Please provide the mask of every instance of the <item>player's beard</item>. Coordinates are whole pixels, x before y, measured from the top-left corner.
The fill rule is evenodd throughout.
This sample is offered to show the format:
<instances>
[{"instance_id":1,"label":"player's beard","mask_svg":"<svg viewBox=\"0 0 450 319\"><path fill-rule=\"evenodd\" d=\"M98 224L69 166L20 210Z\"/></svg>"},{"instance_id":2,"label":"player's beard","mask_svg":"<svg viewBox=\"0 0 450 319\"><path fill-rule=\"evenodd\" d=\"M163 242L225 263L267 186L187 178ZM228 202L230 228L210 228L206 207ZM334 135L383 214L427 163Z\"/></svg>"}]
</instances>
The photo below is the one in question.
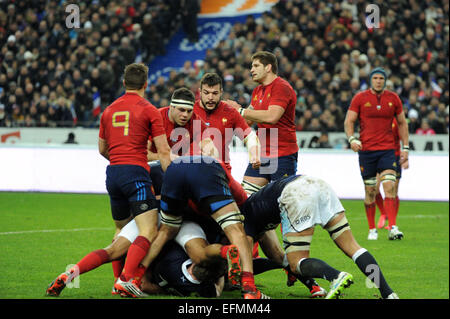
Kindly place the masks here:
<instances>
[{"instance_id":1,"label":"player's beard","mask_svg":"<svg viewBox=\"0 0 450 319\"><path fill-rule=\"evenodd\" d=\"M208 104L203 100L201 100L202 104L204 108L207 112L211 112L215 110L220 102L222 100L218 99L220 100L216 103L215 104L213 108L211 109L207 107Z\"/></svg>"}]
</instances>

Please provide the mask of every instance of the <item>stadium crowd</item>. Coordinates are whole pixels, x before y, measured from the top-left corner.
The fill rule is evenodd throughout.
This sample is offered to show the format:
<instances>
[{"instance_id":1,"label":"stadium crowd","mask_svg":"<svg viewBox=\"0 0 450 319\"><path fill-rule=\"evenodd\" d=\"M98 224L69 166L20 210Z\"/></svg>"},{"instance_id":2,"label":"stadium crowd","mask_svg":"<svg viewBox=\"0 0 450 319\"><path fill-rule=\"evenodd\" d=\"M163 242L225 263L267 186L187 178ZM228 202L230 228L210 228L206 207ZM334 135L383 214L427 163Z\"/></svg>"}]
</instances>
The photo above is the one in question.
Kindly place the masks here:
<instances>
[{"instance_id":1,"label":"stadium crowd","mask_svg":"<svg viewBox=\"0 0 450 319\"><path fill-rule=\"evenodd\" d=\"M200 78L206 72L217 72L224 80L224 99L229 98L248 106L252 90L256 85L250 75L251 54L260 50L269 50L277 55L279 62L279 74L290 82L298 96L296 115L297 131L343 132L344 117L354 93L368 86L368 74L373 67L382 66L389 72L387 88L396 91L402 99L411 134L444 134L449 132L449 69L448 54L449 34L448 1L418 1L412 0L374 1L380 8L380 28L366 28L366 2L346 0L329 3L325 1L281 0L259 18L249 15L245 23L236 23L228 37L215 48L208 49L204 60L192 63L188 60L179 72L172 71L168 79L162 77L147 90L149 100L157 107L167 106L172 92L179 87L185 86L196 92ZM127 64L135 61L137 57L147 64L155 54L164 54L164 44L183 23L184 8L180 8L179 2L158 0L146 1L132 0L79 2L82 28L69 30L62 22L67 15L63 6L56 1L37 1L7 1L0 3L0 118L0 127L97 126L99 112L122 93L120 75ZM191 40L195 42L198 35L191 35ZM99 109L94 101L101 101ZM184 5L189 6L190 1L183 1Z\"/></svg>"}]
</instances>

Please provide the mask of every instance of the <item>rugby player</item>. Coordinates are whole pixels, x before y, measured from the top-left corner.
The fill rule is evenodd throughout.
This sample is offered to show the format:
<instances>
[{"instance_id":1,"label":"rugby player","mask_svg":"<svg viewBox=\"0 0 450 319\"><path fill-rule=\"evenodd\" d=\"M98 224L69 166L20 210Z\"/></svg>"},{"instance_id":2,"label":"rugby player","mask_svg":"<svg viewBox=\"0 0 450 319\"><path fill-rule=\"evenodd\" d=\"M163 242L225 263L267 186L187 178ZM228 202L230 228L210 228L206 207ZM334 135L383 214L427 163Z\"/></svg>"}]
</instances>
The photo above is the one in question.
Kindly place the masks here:
<instances>
[{"instance_id":1,"label":"rugby player","mask_svg":"<svg viewBox=\"0 0 450 319\"><path fill-rule=\"evenodd\" d=\"M396 197L395 188L397 164L395 153L396 148L392 126L393 119L397 118L399 137L402 143L399 164L403 166L407 165L409 146L409 140L407 123L404 115L402 102L397 94L385 89L387 77L386 71L379 66L370 72L370 89L355 94L346 115L344 126L350 147L354 152L358 152L361 175L365 186L365 195L364 204L369 226L368 240L374 240L378 238L375 222L376 175L380 173L380 179L385 195L384 206L389 222L389 230L388 239L393 240L399 240L403 238L403 234L396 224ZM357 120L360 124L360 139L354 136L354 127Z\"/></svg>"},{"instance_id":2,"label":"rugby player","mask_svg":"<svg viewBox=\"0 0 450 319\"><path fill-rule=\"evenodd\" d=\"M388 285L374 257L365 249L359 246L353 235L345 215L345 211L340 201L330 186L323 180L309 176L299 175L282 178L265 186L259 191L250 196L241 208L246 221L245 230L250 239L259 239L262 248L272 245L276 248L277 236L268 232L274 229L281 223L284 248L291 271L304 277L323 278L331 282L330 289L325 299L338 298L342 290L353 283L353 276L346 272L338 271L321 260L309 256L315 226L320 225L329 232L331 238L342 251L355 262L358 267L378 288L383 298L398 299L397 295Z\"/></svg>"},{"instance_id":3,"label":"rugby player","mask_svg":"<svg viewBox=\"0 0 450 319\"><path fill-rule=\"evenodd\" d=\"M204 121L208 128L203 135L206 137L212 137L214 143L219 152L219 159L224 163L226 168L231 172L230 155L229 145L232 141L233 136L236 136L242 140L247 148L249 156L249 162L251 166L257 168L260 164L260 143L256 134L234 108L230 107L228 104L221 100L223 91L222 80L218 74L214 73L207 73L203 75L200 84L200 98L194 105L194 113Z\"/></svg>"},{"instance_id":4,"label":"rugby player","mask_svg":"<svg viewBox=\"0 0 450 319\"><path fill-rule=\"evenodd\" d=\"M115 101L104 110L100 122L99 140L98 145L100 154L111 162L107 169L106 187L110 198L112 215L116 225L116 233L134 217L139 230L139 235L129 249L122 274L124 281L131 281L141 261L146 254L157 233L157 221L158 205L151 189L151 179L149 173L150 168L147 162L148 140L151 139L157 150L163 170L167 168L171 161L170 156L170 150L166 137L161 116L155 106L148 102L144 97L148 76L148 67L142 64L135 63L128 65L125 69L123 83L125 87L125 94ZM93 258L102 260L107 259L106 255L102 254Z\"/></svg>"},{"instance_id":5,"label":"rugby player","mask_svg":"<svg viewBox=\"0 0 450 319\"><path fill-rule=\"evenodd\" d=\"M247 196L243 189L240 195L231 194L232 183L239 185L232 177L225 165L211 157L201 156L184 156L176 159L164 174L161 196L161 226L156 239L144 261L144 266L148 266L154 260L165 243L176 235L183 220L183 208L187 205L189 200L193 201L202 212L207 212L221 227L231 244L237 246L242 269L229 269L229 279L232 284L241 286L243 298L248 299L268 298L256 288L254 280L251 248L245 234L243 226L243 219L237 204L244 202Z\"/></svg>"},{"instance_id":6,"label":"rugby player","mask_svg":"<svg viewBox=\"0 0 450 319\"><path fill-rule=\"evenodd\" d=\"M231 101L225 101L233 106L249 123L257 123L258 129L258 134L261 144L261 165L257 168L248 166L243 179L243 187L251 193L258 190L269 182L285 176L295 175L297 170L298 152L299 148L297 142L295 124L295 107L297 100L296 93L288 82L277 75L278 69L278 63L275 55L267 51L255 52L252 58L251 76L253 80L259 84L252 92L251 104L246 108L241 107L238 103Z\"/></svg>"},{"instance_id":7,"label":"rugby player","mask_svg":"<svg viewBox=\"0 0 450 319\"><path fill-rule=\"evenodd\" d=\"M179 156L186 155L198 155L202 154L217 157L219 156L218 150L216 149L212 140L208 137L203 138L202 134L207 128L203 120L196 115L193 111L195 99L194 95L188 88L179 88L174 91L172 95L170 106L160 108L159 111L163 120L164 127L166 131L167 141L171 149L171 153ZM151 161L159 159L155 148L152 144L148 159Z\"/></svg>"}]
</instances>

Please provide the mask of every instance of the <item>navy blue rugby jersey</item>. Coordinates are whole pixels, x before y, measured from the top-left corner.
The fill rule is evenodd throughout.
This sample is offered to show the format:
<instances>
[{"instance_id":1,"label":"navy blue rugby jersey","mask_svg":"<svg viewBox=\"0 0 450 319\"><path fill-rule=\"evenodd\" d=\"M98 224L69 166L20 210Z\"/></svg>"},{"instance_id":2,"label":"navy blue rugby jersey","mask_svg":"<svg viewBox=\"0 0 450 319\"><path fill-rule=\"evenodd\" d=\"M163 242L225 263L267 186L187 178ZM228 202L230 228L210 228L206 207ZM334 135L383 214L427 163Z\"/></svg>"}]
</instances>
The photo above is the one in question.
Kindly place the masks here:
<instances>
[{"instance_id":1,"label":"navy blue rugby jersey","mask_svg":"<svg viewBox=\"0 0 450 319\"><path fill-rule=\"evenodd\" d=\"M246 234L257 240L260 235L269 230L274 229L281 223L280 210L278 200L285 186L295 179L299 177L299 175L293 175L291 176L284 177L276 181L269 183L256 193L252 194L240 208L241 212L245 216L244 225Z\"/></svg>"},{"instance_id":2,"label":"navy blue rugby jersey","mask_svg":"<svg viewBox=\"0 0 450 319\"><path fill-rule=\"evenodd\" d=\"M164 247L157 259L156 259L152 268L152 281L171 294L181 296L189 296L194 295L207 298L216 297L216 289L214 283L201 283L194 279L188 274L187 269L192 263L185 251L174 241L169 241Z\"/></svg>"}]
</instances>

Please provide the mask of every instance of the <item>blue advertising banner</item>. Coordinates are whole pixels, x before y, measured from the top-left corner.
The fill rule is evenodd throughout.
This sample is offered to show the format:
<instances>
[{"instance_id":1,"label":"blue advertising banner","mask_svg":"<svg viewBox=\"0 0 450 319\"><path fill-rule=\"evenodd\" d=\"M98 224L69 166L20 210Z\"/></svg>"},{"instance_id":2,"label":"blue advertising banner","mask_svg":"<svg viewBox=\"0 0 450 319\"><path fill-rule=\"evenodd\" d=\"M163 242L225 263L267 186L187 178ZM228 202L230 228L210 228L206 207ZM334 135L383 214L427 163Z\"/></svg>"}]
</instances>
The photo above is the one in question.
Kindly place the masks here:
<instances>
[{"instance_id":1,"label":"blue advertising banner","mask_svg":"<svg viewBox=\"0 0 450 319\"><path fill-rule=\"evenodd\" d=\"M226 39L233 25L237 22L245 23L247 15L238 15L240 16L207 18L198 18L198 25L199 41L196 43L189 42L184 31L181 29L174 35L166 47L166 55L155 57L149 65L149 84L153 84L161 76L167 78L171 70L178 70L183 66L184 62L188 60L193 63L197 60L204 60L207 49L216 47L220 41ZM254 14L256 19L261 14Z\"/></svg>"}]
</instances>

